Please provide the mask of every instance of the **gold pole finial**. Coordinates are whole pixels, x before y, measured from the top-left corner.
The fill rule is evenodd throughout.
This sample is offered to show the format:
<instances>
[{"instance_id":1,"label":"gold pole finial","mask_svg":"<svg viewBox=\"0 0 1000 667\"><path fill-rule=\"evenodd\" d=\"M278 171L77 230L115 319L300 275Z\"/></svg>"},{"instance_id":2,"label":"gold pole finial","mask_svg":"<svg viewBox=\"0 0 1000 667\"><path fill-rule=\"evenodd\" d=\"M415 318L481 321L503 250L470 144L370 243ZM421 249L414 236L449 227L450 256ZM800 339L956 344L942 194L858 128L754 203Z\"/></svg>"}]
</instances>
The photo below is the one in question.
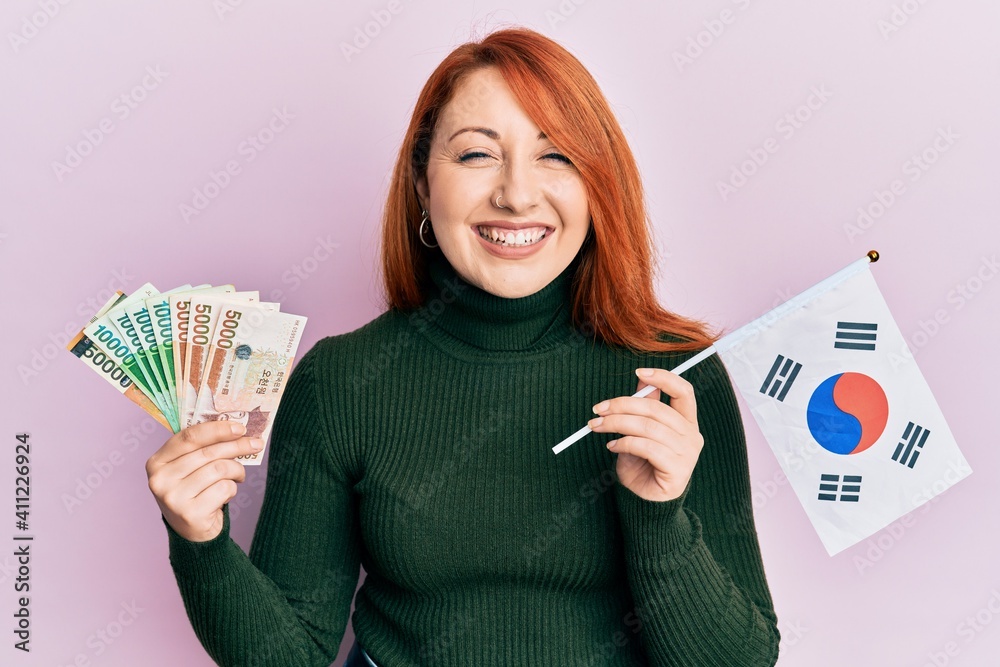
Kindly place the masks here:
<instances>
[{"instance_id":1,"label":"gold pole finial","mask_svg":"<svg viewBox=\"0 0 1000 667\"><path fill-rule=\"evenodd\" d=\"M867 256L873 263L878 261L880 257L879 251L875 250L870 250L867 254Z\"/></svg>"}]
</instances>

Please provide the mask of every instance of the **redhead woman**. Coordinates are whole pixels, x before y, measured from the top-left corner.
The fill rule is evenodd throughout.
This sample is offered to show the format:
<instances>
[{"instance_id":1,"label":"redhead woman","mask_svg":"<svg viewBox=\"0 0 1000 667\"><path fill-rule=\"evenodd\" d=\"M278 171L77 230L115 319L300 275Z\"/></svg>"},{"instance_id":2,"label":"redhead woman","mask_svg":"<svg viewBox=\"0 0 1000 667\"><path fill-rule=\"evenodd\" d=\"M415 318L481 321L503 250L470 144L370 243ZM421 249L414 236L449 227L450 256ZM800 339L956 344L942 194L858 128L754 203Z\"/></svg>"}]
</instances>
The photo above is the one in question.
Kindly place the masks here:
<instances>
[{"instance_id":1,"label":"redhead woman","mask_svg":"<svg viewBox=\"0 0 1000 667\"><path fill-rule=\"evenodd\" d=\"M245 473L234 457L262 447L235 422L216 421L193 425L170 438L147 462L148 480L167 528L171 563L194 631L219 665L327 666L337 657L353 598L355 643L346 664L372 666L767 666L777 661L779 633L755 531L743 428L731 383L718 357L711 357L681 377L668 371L715 340L703 325L660 307L653 293L654 245L636 162L606 100L582 63L555 42L527 29L503 29L452 51L422 89L396 163L384 212L382 254L387 310L359 329L322 339L300 359L290 378L272 430L265 496L249 555L229 537L228 505ZM551 448L587 420L594 433L556 456ZM649 384L657 390L642 399L631 395ZM368 574L355 596L360 565Z\"/></svg>"}]
</instances>

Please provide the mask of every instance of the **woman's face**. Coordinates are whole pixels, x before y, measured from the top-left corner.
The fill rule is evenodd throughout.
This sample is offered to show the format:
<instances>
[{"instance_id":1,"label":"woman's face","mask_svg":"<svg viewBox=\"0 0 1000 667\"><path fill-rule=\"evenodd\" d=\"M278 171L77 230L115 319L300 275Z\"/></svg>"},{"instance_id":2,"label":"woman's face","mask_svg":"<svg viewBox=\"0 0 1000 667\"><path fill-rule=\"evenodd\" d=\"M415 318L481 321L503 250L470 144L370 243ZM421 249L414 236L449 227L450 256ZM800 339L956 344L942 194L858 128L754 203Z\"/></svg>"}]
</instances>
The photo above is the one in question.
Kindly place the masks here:
<instances>
[{"instance_id":1,"label":"woman's face","mask_svg":"<svg viewBox=\"0 0 1000 667\"><path fill-rule=\"evenodd\" d=\"M434 238L447 259L463 279L495 295L510 298L529 295L541 289L566 268L580 250L590 225L590 215L583 182L577 170L521 109L498 70L488 67L467 75L439 117L432 138L426 176L416 182L421 206L429 213ZM481 236L481 229L492 238L495 234L514 243L505 246ZM535 234L544 230L540 240L530 243ZM518 230L523 230L522 246L518 247ZM495 205L499 195L503 209ZM424 236L433 244L429 232Z\"/></svg>"}]
</instances>

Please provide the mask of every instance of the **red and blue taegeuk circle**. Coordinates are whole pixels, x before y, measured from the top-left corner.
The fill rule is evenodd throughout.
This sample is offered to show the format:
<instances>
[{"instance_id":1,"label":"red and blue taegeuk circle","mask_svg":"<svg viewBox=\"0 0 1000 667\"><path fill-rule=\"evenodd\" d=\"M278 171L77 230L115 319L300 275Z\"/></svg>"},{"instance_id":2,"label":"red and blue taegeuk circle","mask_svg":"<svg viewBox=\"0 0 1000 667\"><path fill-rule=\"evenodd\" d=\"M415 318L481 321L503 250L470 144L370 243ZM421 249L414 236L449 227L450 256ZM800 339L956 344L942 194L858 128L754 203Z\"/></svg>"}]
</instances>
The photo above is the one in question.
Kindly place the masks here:
<instances>
[{"instance_id":1,"label":"red and blue taegeuk circle","mask_svg":"<svg viewBox=\"0 0 1000 667\"><path fill-rule=\"evenodd\" d=\"M854 372L844 372L832 376L823 381L812 394L807 407L807 424L812 435L823 448L835 454L847 455L860 453L872 446L883 433L888 419L888 402L884 391L877 381L866 375Z\"/></svg>"}]
</instances>

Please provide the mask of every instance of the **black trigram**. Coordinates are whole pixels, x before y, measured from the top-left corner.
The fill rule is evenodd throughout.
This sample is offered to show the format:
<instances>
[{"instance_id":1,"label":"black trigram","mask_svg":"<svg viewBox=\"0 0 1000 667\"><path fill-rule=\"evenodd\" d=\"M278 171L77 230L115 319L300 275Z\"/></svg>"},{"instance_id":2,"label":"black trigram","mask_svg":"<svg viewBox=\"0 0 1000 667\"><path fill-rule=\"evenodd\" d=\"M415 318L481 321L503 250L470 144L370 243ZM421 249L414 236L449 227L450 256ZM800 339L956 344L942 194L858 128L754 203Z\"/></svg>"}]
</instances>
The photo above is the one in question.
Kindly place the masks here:
<instances>
[{"instance_id":1,"label":"black trigram","mask_svg":"<svg viewBox=\"0 0 1000 667\"><path fill-rule=\"evenodd\" d=\"M803 365L779 354L775 360L759 391L782 402Z\"/></svg>"},{"instance_id":2,"label":"black trigram","mask_svg":"<svg viewBox=\"0 0 1000 667\"><path fill-rule=\"evenodd\" d=\"M912 422L908 422L901 439L897 445L892 456L892 460L896 461L912 469L929 434L928 430Z\"/></svg>"},{"instance_id":3,"label":"black trigram","mask_svg":"<svg viewBox=\"0 0 1000 667\"><path fill-rule=\"evenodd\" d=\"M840 475L834 474L821 474L821 482L819 486L819 490L818 499L826 501L838 501L837 493L839 488L840 493L839 500L846 502L858 502L861 487L862 475L844 475L841 485Z\"/></svg>"},{"instance_id":4,"label":"black trigram","mask_svg":"<svg viewBox=\"0 0 1000 667\"><path fill-rule=\"evenodd\" d=\"M875 340L876 342L877 323L838 322L834 347L840 349L865 350L872 351L876 349Z\"/></svg>"}]
</instances>

